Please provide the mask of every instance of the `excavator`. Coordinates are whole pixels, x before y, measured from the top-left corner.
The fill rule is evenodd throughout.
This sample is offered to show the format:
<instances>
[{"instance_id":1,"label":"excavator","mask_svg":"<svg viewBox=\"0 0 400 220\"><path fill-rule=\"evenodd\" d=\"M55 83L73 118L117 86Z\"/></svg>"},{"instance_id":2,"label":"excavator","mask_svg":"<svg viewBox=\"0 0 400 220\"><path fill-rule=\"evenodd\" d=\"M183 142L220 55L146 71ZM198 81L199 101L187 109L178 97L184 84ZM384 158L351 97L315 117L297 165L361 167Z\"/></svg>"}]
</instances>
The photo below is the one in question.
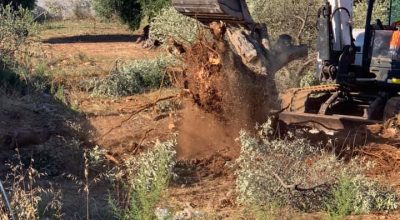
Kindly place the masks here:
<instances>
[{"instance_id":1,"label":"excavator","mask_svg":"<svg viewBox=\"0 0 400 220\"><path fill-rule=\"evenodd\" d=\"M320 82L319 86L292 89L282 95L282 109L279 115L279 120L287 125L311 127L326 132L334 132L357 127L361 125L379 123L400 113L400 5L396 0L387 1L388 15L384 18L373 20L376 16L374 12L376 0L365 0L368 6L365 18L365 28L356 30L352 25L354 0L321 0L321 6L318 11L317 26L318 31L317 50L318 54L316 75ZM250 14L245 0L172 0L172 4L176 10L185 15L196 19L205 24L213 22L223 22L230 25L241 26L251 30L255 29L260 26L255 23Z\"/></svg>"}]
</instances>

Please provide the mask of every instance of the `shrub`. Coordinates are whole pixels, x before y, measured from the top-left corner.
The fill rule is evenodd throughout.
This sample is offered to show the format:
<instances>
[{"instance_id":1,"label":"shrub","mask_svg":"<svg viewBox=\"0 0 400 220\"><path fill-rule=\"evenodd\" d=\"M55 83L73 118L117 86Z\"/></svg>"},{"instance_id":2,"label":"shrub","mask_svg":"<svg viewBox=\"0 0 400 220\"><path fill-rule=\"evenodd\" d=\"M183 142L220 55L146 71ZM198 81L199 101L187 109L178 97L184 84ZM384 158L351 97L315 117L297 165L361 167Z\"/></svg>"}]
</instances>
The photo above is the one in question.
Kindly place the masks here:
<instances>
[{"instance_id":1,"label":"shrub","mask_svg":"<svg viewBox=\"0 0 400 220\"><path fill-rule=\"evenodd\" d=\"M29 51L32 45L32 40L29 40L29 35L35 32L37 27L33 20L33 13L27 9L20 8L16 11L12 9L9 5L4 7L0 5L0 82L1 86L9 87L10 86L14 89L21 91L25 88L27 80L31 80L30 72L32 67L29 66L30 58L33 55ZM34 87L36 82L32 81L30 84Z\"/></svg>"},{"instance_id":2,"label":"shrub","mask_svg":"<svg viewBox=\"0 0 400 220\"><path fill-rule=\"evenodd\" d=\"M391 187L381 185L376 182L369 180L363 176L351 178L351 183L355 189L355 196L353 199L353 206L351 210L352 212L357 214L362 213L369 213L375 211L387 211L399 209L400 201L398 196Z\"/></svg>"},{"instance_id":3,"label":"shrub","mask_svg":"<svg viewBox=\"0 0 400 220\"><path fill-rule=\"evenodd\" d=\"M240 167L236 172L237 179L236 183L239 194L238 198L239 202L252 207L267 207L271 204L280 204L304 211L321 211L326 209L327 203L329 213L336 212L341 214L358 213L367 213L372 211L393 210L397 208L399 204L398 196L389 188L384 187L370 180L363 175L365 169L359 161L355 160L346 163L337 159L334 154L325 152L314 146L304 139L294 136L290 136L286 139L278 140L267 138L270 133L270 124L266 123L262 128L257 138L251 137L243 131L240 136L241 146L241 154L236 163ZM350 199L348 194L354 195ZM336 177L343 177L341 180Z\"/></svg>"},{"instance_id":4,"label":"shrub","mask_svg":"<svg viewBox=\"0 0 400 220\"><path fill-rule=\"evenodd\" d=\"M136 0L91 0L93 8L97 16L103 19L108 20L115 18L118 18L122 22L128 25L132 29L136 29L140 26L141 18L141 8L140 3Z\"/></svg>"},{"instance_id":5,"label":"shrub","mask_svg":"<svg viewBox=\"0 0 400 220\"><path fill-rule=\"evenodd\" d=\"M169 0L112 0L114 1L106 0L92 0L93 7L99 17L107 20L111 19L115 17L119 19L124 23L128 25L132 29L137 29L143 21L141 20L149 21L163 8L169 5Z\"/></svg>"},{"instance_id":6,"label":"shrub","mask_svg":"<svg viewBox=\"0 0 400 220\"><path fill-rule=\"evenodd\" d=\"M50 13L53 19L61 19L63 16L63 11L65 11L65 6L60 3L60 2L52 0L45 0L44 4L48 11L48 13Z\"/></svg>"},{"instance_id":7,"label":"shrub","mask_svg":"<svg viewBox=\"0 0 400 220\"><path fill-rule=\"evenodd\" d=\"M170 0L138 0L140 4L142 9L141 13L141 17L144 18L148 19L149 21L153 19L156 15L158 15L160 11L170 5Z\"/></svg>"},{"instance_id":8,"label":"shrub","mask_svg":"<svg viewBox=\"0 0 400 220\"><path fill-rule=\"evenodd\" d=\"M91 4L90 0L74 0L72 7L73 7L72 10L73 16L78 19L84 19L92 17L91 10Z\"/></svg>"},{"instance_id":9,"label":"shrub","mask_svg":"<svg viewBox=\"0 0 400 220\"><path fill-rule=\"evenodd\" d=\"M344 176L339 179L338 183L332 190L332 199L328 202L327 206L327 210L330 219L343 219L353 211L354 203L354 199L356 196L356 189L353 184L351 179L345 176Z\"/></svg>"},{"instance_id":10,"label":"shrub","mask_svg":"<svg viewBox=\"0 0 400 220\"><path fill-rule=\"evenodd\" d=\"M399 198L390 187L382 186L375 182L369 180L362 176L352 177L344 175L339 179L337 183L332 189L332 198L326 205L329 219L343 219L350 214L358 214L369 213L375 211L385 211L396 210L399 206Z\"/></svg>"},{"instance_id":11,"label":"shrub","mask_svg":"<svg viewBox=\"0 0 400 220\"><path fill-rule=\"evenodd\" d=\"M169 85L169 81L165 73L165 68L174 61L168 57L160 57L154 60L136 60L116 70L104 79L96 79L89 82L89 86L93 89L93 95L118 96L127 96L137 94L149 90L158 88L162 85Z\"/></svg>"},{"instance_id":12,"label":"shrub","mask_svg":"<svg viewBox=\"0 0 400 220\"><path fill-rule=\"evenodd\" d=\"M4 7L0 7L0 65L1 63L0 69L4 67L5 63L11 65L15 63L15 57L17 51L21 50L21 48L27 44L27 38L29 33L36 29L33 21L33 17L32 13L28 10L21 8L17 11L14 11L9 5Z\"/></svg>"},{"instance_id":13,"label":"shrub","mask_svg":"<svg viewBox=\"0 0 400 220\"><path fill-rule=\"evenodd\" d=\"M157 40L161 42L166 42L170 37L177 41L183 43L190 43L194 42L197 38L198 34L198 28L200 24L195 20L183 15L178 13L174 8L170 7L162 10L159 15L154 18L151 24L150 37L152 39Z\"/></svg>"},{"instance_id":14,"label":"shrub","mask_svg":"<svg viewBox=\"0 0 400 220\"><path fill-rule=\"evenodd\" d=\"M334 158L324 155L315 147L309 144L306 140L297 138L293 141L285 140L270 140L263 138L260 143L257 139L249 137L246 133L242 132L240 138L242 148L240 157L236 161L240 169L236 172L237 178L237 188L240 193L239 202L252 206L267 206L273 203L278 203L284 205L291 205L302 210L319 210L323 208L323 204L328 198L327 187L322 186L314 192L310 192L309 195L305 195L301 192L288 189L283 187L282 182L288 185L295 184L300 184L304 187L308 187L333 182L337 172L335 171L339 164ZM311 166L307 163L307 158L317 155L324 158L319 159L317 163ZM326 170L326 172L319 173L320 170Z\"/></svg>"},{"instance_id":15,"label":"shrub","mask_svg":"<svg viewBox=\"0 0 400 220\"><path fill-rule=\"evenodd\" d=\"M309 71L303 76L297 76L300 77L300 81L298 85L301 87L306 87L318 85L318 80L315 76L315 75L314 71Z\"/></svg>"},{"instance_id":16,"label":"shrub","mask_svg":"<svg viewBox=\"0 0 400 220\"><path fill-rule=\"evenodd\" d=\"M35 5L36 0L2 0L0 3L1 4L6 5L10 5L14 8L12 9L17 9L21 6L22 8L33 9Z\"/></svg>"},{"instance_id":17,"label":"shrub","mask_svg":"<svg viewBox=\"0 0 400 220\"><path fill-rule=\"evenodd\" d=\"M154 219L156 218L155 214L156 206L160 200L164 191L168 186L173 173L173 169L176 162L175 155L176 157L175 147L176 143L172 140L167 142L157 142L153 149L137 157L130 157L124 161L123 167L115 174L115 180L122 182L128 196L118 200L111 201L111 205L113 208L118 219Z\"/></svg>"},{"instance_id":18,"label":"shrub","mask_svg":"<svg viewBox=\"0 0 400 220\"><path fill-rule=\"evenodd\" d=\"M393 22L400 21L400 2L396 1L393 1L392 3L392 7L391 22Z\"/></svg>"},{"instance_id":19,"label":"shrub","mask_svg":"<svg viewBox=\"0 0 400 220\"><path fill-rule=\"evenodd\" d=\"M91 3L94 10L97 16L101 18L101 19L108 20L112 19L115 15L116 11L116 1L95 0L91 0Z\"/></svg>"}]
</instances>

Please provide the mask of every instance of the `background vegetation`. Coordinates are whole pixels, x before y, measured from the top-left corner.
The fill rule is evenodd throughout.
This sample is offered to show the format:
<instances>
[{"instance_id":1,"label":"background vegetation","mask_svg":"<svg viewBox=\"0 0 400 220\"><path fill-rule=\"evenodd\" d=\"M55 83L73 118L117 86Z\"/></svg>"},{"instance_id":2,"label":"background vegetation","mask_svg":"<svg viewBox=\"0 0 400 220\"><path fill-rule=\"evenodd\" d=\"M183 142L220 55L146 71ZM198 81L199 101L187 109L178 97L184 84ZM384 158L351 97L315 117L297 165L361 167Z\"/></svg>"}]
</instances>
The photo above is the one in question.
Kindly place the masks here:
<instances>
[{"instance_id":1,"label":"background vegetation","mask_svg":"<svg viewBox=\"0 0 400 220\"><path fill-rule=\"evenodd\" d=\"M1 4L6 5L10 5L15 9L16 9L20 6L22 6L24 8L33 9L35 5L36 0L2 0L0 3Z\"/></svg>"},{"instance_id":2,"label":"background vegetation","mask_svg":"<svg viewBox=\"0 0 400 220\"><path fill-rule=\"evenodd\" d=\"M128 25L131 29L135 29L139 28L143 21L148 23L160 10L170 4L168 0L111 0L92 0L93 7L99 17L104 19L109 20L113 18L117 18L124 23Z\"/></svg>"}]
</instances>

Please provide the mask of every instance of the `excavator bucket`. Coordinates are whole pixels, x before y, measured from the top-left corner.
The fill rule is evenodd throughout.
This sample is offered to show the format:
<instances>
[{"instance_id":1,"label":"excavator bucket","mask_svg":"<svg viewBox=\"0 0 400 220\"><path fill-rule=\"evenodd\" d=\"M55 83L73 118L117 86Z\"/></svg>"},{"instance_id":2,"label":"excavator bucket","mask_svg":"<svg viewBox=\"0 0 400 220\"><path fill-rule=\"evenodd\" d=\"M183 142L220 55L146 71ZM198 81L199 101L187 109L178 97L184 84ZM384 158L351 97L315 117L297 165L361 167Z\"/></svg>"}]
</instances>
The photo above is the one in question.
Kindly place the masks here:
<instances>
[{"instance_id":1,"label":"excavator bucket","mask_svg":"<svg viewBox=\"0 0 400 220\"><path fill-rule=\"evenodd\" d=\"M185 15L196 19L205 24L215 21L223 21L229 23L241 23L250 24L255 23L251 17L245 0L172 0L172 4L175 9L181 13Z\"/></svg>"}]
</instances>

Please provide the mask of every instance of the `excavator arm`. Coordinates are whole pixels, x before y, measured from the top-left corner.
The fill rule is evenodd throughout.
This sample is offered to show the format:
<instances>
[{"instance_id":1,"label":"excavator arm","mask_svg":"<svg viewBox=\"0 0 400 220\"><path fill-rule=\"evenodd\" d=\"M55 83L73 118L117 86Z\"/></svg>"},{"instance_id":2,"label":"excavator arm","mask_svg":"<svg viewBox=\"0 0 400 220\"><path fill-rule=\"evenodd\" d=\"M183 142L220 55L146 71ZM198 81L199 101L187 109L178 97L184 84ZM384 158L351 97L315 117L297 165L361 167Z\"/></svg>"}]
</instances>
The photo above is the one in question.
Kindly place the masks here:
<instances>
[{"instance_id":1,"label":"excavator arm","mask_svg":"<svg viewBox=\"0 0 400 220\"><path fill-rule=\"evenodd\" d=\"M254 22L250 15L247 5L245 0L172 0L172 4L175 9L181 13L185 15L196 19L203 23L207 24L216 21L223 21L227 23L235 23L254 24Z\"/></svg>"},{"instance_id":2,"label":"excavator arm","mask_svg":"<svg viewBox=\"0 0 400 220\"><path fill-rule=\"evenodd\" d=\"M245 0L172 0L172 5L176 10L182 14L193 18L208 26L213 30L219 25L226 25L226 39L228 39L237 55L241 57L244 65L257 74L264 75L273 74L289 62L307 56L307 45L293 45L291 37L287 35L281 36L275 45L270 44L267 28L265 24L256 23L252 18Z\"/></svg>"}]
</instances>

